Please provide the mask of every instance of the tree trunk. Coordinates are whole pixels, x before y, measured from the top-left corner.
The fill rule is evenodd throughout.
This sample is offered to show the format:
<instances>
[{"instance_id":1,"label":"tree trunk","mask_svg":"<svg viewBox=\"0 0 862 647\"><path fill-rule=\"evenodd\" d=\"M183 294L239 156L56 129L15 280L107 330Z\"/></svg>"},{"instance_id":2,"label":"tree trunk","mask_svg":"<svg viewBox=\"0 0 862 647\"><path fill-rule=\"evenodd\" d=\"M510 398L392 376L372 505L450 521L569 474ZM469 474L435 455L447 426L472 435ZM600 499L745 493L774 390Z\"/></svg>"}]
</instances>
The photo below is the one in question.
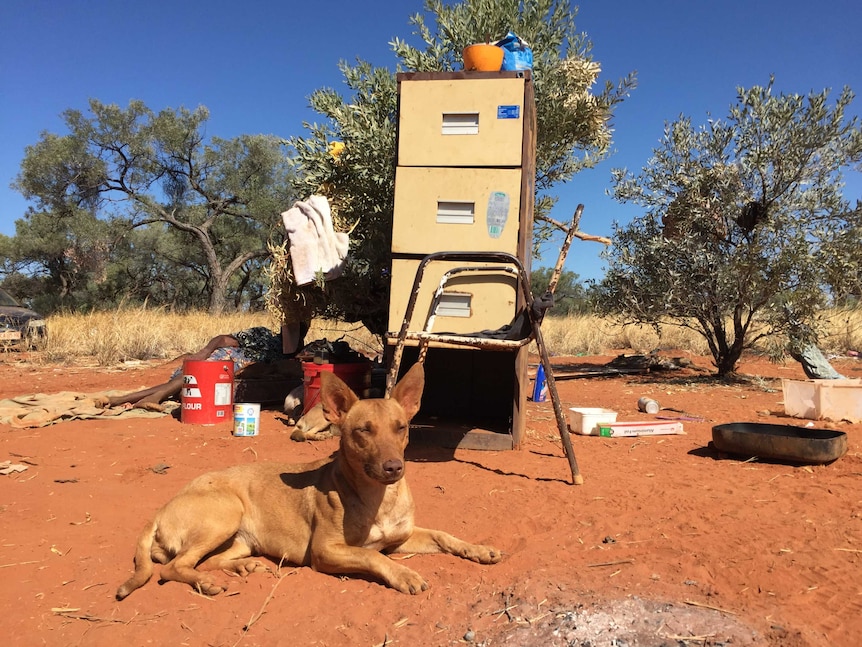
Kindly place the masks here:
<instances>
[{"instance_id":1,"label":"tree trunk","mask_svg":"<svg viewBox=\"0 0 862 647\"><path fill-rule=\"evenodd\" d=\"M227 290L227 284L226 277L213 277L212 288L209 301L209 313L215 317L224 313L227 300L226 296Z\"/></svg>"},{"instance_id":2,"label":"tree trunk","mask_svg":"<svg viewBox=\"0 0 862 647\"><path fill-rule=\"evenodd\" d=\"M743 339L737 338L729 345L725 344L725 349L717 354L716 359L715 357L718 376L723 377L731 376L736 372L736 368L744 349Z\"/></svg>"}]
</instances>

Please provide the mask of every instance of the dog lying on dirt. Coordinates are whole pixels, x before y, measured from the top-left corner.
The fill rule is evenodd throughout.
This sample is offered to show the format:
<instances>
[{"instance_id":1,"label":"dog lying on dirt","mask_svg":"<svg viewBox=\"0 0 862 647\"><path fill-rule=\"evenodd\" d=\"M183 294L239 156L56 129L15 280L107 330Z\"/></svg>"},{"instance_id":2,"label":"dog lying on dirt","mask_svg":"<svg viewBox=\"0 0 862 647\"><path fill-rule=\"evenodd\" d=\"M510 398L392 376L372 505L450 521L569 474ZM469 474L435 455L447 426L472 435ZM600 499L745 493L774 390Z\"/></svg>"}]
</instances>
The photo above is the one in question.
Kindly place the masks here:
<instances>
[{"instance_id":1,"label":"dog lying on dirt","mask_svg":"<svg viewBox=\"0 0 862 647\"><path fill-rule=\"evenodd\" d=\"M389 399L360 400L342 380L328 371L321 374L321 400L327 421L341 428L340 449L329 458L305 465L265 463L238 466L198 476L157 512L153 521L146 526L137 543L134 574L116 590L119 601L150 580L154 561L162 564L161 581L183 581L206 595L216 595L225 589L208 571L224 570L243 576L268 569L255 555L298 565L309 565L320 572L368 575L403 593L416 594L429 588L424 578L380 552L447 553L485 564L499 562L502 553L494 547L470 544L441 531L414 527L414 505L405 477L404 452L408 442L409 421L418 411L425 378L422 364L415 364L395 387Z\"/></svg>"},{"instance_id":2,"label":"dog lying on dirt","mask_svg":"<svg viewBox=\"0 0 862 647\"><path fill-rule=\"evenodd\" d=\"M299 441L314 440L314 441L327 439L336 436L340 436L340 430L337 425L331 424L326 418L324 413L322 404L319 403L313 407L298 420L293 431L290 436L292 440Z\"/></svg>"},{"instance_id":3,"label":"dog lying on dirt","mask_svg":"<svg viewBox=\"0 0 862 647\"><path fill-rule=\"evenodd\" d=\"M318 403L304 414L302 413L304 392L304 385L299 385L286 396L283 410L289 421L294 425L294 429L290 436L292 440L300 442L311 440L315 441L324 440L336 436L340 436L340 430L336 425L332 425L324 416L322 404Z\"/></svg>"}]
</instances>

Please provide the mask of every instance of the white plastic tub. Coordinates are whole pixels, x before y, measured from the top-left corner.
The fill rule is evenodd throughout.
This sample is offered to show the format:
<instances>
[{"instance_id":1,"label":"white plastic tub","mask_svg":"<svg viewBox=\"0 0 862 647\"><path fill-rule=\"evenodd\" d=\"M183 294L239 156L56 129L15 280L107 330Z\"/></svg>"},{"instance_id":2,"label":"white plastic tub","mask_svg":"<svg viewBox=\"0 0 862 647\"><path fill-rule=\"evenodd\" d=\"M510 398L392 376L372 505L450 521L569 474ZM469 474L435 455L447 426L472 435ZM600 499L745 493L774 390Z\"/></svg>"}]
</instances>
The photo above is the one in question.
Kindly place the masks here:
<instances>
[{"instance_id":1,"label":"white plastic tub","mask_svg":"<svg viewBox=\"0 0 862 647\"><path fill-rule=\"evenodd\" d=\"M792 417L816 420L823 419L835 421L847 420L851 422L862 422L862 380L855 378L850 379L820 380L809 380L803 381L786 379L782 380L785 414Z\"/></svg>"},{"instance_id":2,"label":"white plastic tub","mask_svg":"<svg viewBox=\"0 0 862 647\"><path fill-rule=\"evenodd\" d=\"M573 407L569 409L570 425L570 429L576 433L584 435L599 435L599 423L612 423L616 422L617 416L617 412L609 409L588 407Z\"/></svg>"}]
</instances>

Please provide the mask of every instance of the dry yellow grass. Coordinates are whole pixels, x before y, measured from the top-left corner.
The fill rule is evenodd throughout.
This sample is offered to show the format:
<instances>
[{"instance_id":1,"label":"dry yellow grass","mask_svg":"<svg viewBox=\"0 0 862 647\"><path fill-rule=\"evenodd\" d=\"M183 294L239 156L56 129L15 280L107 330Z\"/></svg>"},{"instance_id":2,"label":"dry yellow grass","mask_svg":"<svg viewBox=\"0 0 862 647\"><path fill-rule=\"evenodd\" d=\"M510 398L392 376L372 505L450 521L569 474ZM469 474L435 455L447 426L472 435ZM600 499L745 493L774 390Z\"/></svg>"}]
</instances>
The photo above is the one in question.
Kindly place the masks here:
<instances>
[{"instance_id":1,"label":"dry yellow grass","mask_svg":"<svg viewBox=\"0 0 862 647\"><path fill-rule=\"evenodd\" d=\"M548 316L543 323L542 331L547 346L552 353L564 355L597 355L612 350L623 349L646 353L654 349L684 351L696 355L710 355L705 338L690 330L674 326L663 326L658 333L650 326L620 325L610 320L588 315L580 315L560 318ZM832 310L826 316L825 334L819 339L819 346L824 353L842 354L849 350L862 350L862 308ZM757 350L771 356L777 356L786 345L786 339L771 337L757 345Z\"/></svg>"},{"instance_id":2,"label":"dry yellow grass","mask_svg":"<svg viewBox=\"0 0 862 647\"><path fill-rule=\"evenodd\" d=\"M264 326L278 331L278 324L267 312L227 314L215 317L203 312L180 313L142 307L138 308L121 308L114 311L83 314L58 314L47 317L48 340L38 359L47 363L69 363L85 357L104 367L131 360L172 359L184 354L197 351L216 335L234 332L256 326ZM342 337L358 350L373 352L379 349L379 341L358 324L344 324L321 320L313 322L306 340L323 339L335 340Z\"/></svg>"},{"instance_id":3,"label":"dry yellow grass","mask_svg":"<svg viewBox=\"0 0 862 647\"><path fill-rule=\"evenodd\" d=\"M200 348L216 335L233 332L254 326L264 326L277 329L275 319L266 312L229 314L213 317L206 313L178 313L157 309L123 307L114 311L83 314L57 314L46 318L50 337L43 351L37 354L38 360L47 363L70 363L84 358L104 366L131 360L163 359L168 360ZM664 327L658 335L651 327L617 325L610 320L588 315L546 318L542 330L549 352L558 355L596 355L618 350L645 352L655 349L684 351L696 355L709 355L704 339L690 331L674 327ZM850 349L862 350L862 309L832 311L828 317L828 332L819 342L825 353L843 353ZM379 353L382 348L380 339L371 334L359 324L347 324L315 319L306 341L325 338L330 340L343 339L362 352ZM771 355L784 345L784 340L770 339L758 349Z\"/></svg>"}]
</instances>

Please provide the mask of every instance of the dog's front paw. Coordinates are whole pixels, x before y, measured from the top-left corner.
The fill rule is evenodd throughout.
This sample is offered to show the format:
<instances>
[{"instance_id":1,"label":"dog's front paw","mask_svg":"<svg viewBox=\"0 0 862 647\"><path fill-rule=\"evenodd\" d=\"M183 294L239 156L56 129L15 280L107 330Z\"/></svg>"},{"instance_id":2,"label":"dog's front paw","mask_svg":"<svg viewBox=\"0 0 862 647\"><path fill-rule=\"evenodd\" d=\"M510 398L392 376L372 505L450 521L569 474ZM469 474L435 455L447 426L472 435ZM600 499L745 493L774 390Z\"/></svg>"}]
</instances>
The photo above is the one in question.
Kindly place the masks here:
<instances>
[{"instance_id":1,"label":"dog's front paw","mask_svg":"<svg viewBox=\"0 0 862 647\"><path fill-rule=\"evenodd\" d=\"M406 568L401 568L389 582L390 586L403 593L415 595L429 588L428 584L418 573Z\"/></svg>"},{"instance_id":2,"label":"dog's front paw","mask_svg":"<svg viewBox=\"0 0 862 647\"><path fill-rule=\"evenodd\" d=\"M473 561L484 564L489 564L498 563L502 558L502 551L494 547L485 545L473 545L465 552L464 557Z\"/></svg>"}]
</instances>

